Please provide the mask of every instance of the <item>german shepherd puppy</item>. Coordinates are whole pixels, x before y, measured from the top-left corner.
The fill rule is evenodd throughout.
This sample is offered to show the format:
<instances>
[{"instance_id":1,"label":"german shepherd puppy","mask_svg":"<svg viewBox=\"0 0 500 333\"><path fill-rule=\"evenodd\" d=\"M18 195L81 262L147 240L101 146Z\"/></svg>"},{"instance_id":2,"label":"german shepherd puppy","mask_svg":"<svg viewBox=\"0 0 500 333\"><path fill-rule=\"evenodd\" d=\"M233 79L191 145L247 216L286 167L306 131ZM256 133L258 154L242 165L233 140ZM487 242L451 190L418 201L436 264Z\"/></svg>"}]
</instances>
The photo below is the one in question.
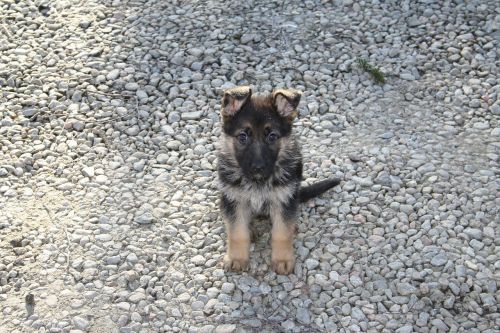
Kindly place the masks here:
<instances>
[{"instance_id":1,"label":"german shepherd puppy","mask_svg":"<svg viewBox=\"0 0 500 333\"><path fill-rule=\"evenodd\" d=\"M224 258L224 268L228 270L239 271L247 268L249 261L250 233L250 222L257 216L269 216L272 223L271 239L272 247L272 267L279 274L288 274L293 271L295 263L293 244L296 223L298 216L299 203L322 193L339 183L337 179L329 179L304 188L300 187L303 166L300 148L292 132L292 123L298 114L297 109L301 95L299 91L291 89L277 89L272 94L252 96L251 88L246 85L225 90L222 102L222 133L220 149L218 153L218 174L221 187L221 209L228 237L227 252Z\"/></svg>"}]
</instances>

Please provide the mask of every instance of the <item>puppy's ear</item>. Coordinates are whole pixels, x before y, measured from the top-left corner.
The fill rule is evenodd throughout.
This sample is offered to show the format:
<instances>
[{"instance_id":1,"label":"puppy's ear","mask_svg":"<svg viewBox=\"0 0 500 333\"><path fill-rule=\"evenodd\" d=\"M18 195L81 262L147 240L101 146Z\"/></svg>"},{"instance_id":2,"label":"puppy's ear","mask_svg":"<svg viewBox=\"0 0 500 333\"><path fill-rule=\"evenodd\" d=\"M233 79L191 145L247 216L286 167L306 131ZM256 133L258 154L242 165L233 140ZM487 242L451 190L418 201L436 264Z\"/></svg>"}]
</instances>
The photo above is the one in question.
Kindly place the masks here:
<instances>
[{"instance_id":1,"label":"puppy's ear","mask_svg":"<svg viewBox=\"0 0 500 333\"><path fill-rule=\"evenodd\" d=\"M289 120L289 121L293 121L298 115L297 108L299 104L301 96L301 92L297 90L293 89L279 89L274 91L273 92L273 98L276 109L281 116Z\"/></svg>"},{"instance_id":2,"label":"puppy's ear","mask_svg":"<svg viewBox=\"0 0 500 333\"><path fill-rule=\"evenodd\" d=\"M234 116L241 108L244 104L250 97L252 92L250 86L238 86L224 91L222 102L222 107L221 114L224 119Z\"/></svg>"}]
</instances>

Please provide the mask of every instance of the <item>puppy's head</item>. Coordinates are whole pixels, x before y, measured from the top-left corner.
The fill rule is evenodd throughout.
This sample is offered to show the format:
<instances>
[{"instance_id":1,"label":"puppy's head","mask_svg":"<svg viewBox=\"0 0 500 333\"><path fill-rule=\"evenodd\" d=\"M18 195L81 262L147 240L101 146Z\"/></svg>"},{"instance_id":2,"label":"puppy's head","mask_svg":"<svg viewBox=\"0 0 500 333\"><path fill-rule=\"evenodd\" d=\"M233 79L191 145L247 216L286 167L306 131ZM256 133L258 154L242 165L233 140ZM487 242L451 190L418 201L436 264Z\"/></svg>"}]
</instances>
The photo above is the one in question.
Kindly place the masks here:
<instances>
[{"instance_id":1,"label":"puppy's head","mask_svg":"<svg viewBox=\"0 0 500 333\"><path fill-rule=\"evenodd\" d=\"M247 86L242 86L229 89L224 92L221 112L223 123L223 131L228 139L237 161L245 177L255 182L265 182L273 173L283 141L290 136L292 123L297 115L296 109L300 100L301 92L291 89L283 89L275 90L272 94L252 96L251 88Z\"/></svg>"}]
</instances>

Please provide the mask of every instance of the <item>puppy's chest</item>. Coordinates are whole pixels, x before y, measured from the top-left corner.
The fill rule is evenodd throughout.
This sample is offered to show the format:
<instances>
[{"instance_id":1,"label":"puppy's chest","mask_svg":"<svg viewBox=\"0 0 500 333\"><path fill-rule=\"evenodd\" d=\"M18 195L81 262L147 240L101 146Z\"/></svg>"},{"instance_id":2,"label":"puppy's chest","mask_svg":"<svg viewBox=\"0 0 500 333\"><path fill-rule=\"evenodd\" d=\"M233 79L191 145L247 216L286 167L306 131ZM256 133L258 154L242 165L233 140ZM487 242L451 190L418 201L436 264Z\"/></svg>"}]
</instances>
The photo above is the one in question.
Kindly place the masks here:
<instances>
[{"instance_id":1,"label":"puppy's chest","mask_svg":"<svg viewBox=\"0 0 500 333\"><path fill-rule=\"evenodd\" d=\"M293 187L265 187L263 188L233 188L229 189L229 193L233 200L237 201L239 205L247 206L254 214L269 214L270 206L279 206L289 201L294 193Z\"/></svg>"}]
</instances>

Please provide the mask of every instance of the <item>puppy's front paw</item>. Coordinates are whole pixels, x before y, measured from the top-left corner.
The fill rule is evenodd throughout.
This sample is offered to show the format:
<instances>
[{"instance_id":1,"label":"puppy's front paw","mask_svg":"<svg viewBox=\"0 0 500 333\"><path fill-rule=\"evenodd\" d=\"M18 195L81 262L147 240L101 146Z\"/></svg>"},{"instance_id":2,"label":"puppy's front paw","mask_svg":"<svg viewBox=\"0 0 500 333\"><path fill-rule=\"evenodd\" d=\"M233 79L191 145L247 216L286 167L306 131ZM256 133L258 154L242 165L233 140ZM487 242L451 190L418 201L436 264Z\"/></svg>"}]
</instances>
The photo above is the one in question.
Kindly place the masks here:
<instances>
[{"instance_id":1,"label":"puppy's front paw","mask_svg":"<svg viewBox=\"0 0 500 333\"><path fill-rule=\"evenodd\" d=\"M295 258L293 244L293 238L291 233L285 237L279 237L282 236L278 233L276 233L272 236L275 236L272 241L272 249L271 260L272 268L276 273L286 275L292 273L294 269L295 263Z\"/></svg>"},{"instance_id":2,"label":"puppy's front paw","mask_svg":"<svg viewBox=\"0 0 500 333\"><path fill-rule=\"evenodd\" d=\"M247 258L232 258L228 255L226 254L223 261L225 271L233 271L238 272L242 271L247 270L249 263L249 259Z\"/></svg>"},{"instance_id":3,"label":"puppy's front paw","mask_svg":"<svg viewBox=\"0 0 500 333\"><path fill-rule=\"evenodd\" d=\"M292 256L292 258L284 259L273 259L272 262L272 267L274 271L278 274L285 275L291 274L293 272L295 264L295 260Z\"/></svg>"}]
</instances>

